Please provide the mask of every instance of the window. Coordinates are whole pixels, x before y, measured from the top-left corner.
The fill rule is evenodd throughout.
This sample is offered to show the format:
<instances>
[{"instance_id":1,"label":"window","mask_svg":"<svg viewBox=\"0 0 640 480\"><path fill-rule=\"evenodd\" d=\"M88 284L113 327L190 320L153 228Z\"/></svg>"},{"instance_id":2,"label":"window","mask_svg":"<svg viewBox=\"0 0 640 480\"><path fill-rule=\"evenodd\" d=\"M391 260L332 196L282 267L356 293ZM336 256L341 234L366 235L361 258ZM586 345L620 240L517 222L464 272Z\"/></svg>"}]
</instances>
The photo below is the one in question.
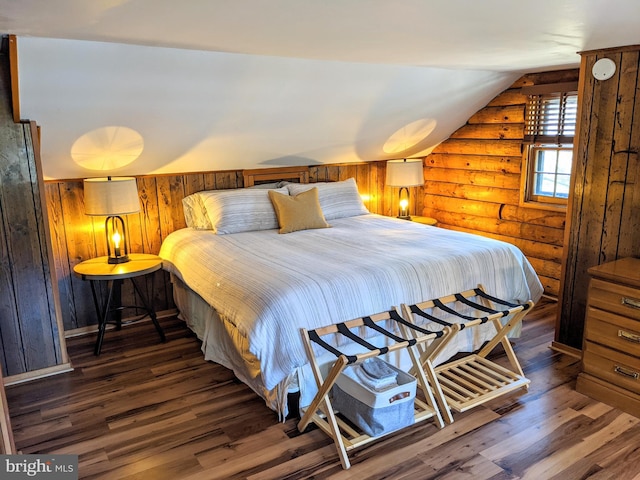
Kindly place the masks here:
<instances>
[{"instance_id":1,"label":"window","mask_svg":"<svg viewBox=\"0 0 640 480\"><path fill-rule=\"evenodd\" d=\"M577 92L546 93L530 95L525 112L525 129L524 142L527 146L524 152L524 178L523 201L531 206L557 206L566 205L568 199L573 153L573 145L577 115Z\"/></svg>"},{"instance_id":2,"label":"window","mask_svg":"<svg viewBox=\"0 0 640 480\"><path fill-rule=\"evenodd\" d=\"M568 198L571 168L572 162L572 147L557 147L544 145L538 146L534 146L530 147L529 159L530 166L529 175L531 179L529 201L565 204Z\"/></svg>"}]
</instances>

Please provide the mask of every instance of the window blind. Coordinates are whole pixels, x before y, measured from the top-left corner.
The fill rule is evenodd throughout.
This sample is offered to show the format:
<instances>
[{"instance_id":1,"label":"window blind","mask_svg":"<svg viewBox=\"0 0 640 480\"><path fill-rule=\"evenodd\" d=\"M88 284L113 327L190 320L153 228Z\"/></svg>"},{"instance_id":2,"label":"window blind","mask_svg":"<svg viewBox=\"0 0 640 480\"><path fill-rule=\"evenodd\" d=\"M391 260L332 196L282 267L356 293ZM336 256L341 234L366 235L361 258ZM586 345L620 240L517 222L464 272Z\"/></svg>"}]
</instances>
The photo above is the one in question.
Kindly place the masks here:
<instances>
[{"instance_id":1,"label":"window blind","mask_svg":"<svg viewBox=\"0 0 640 480\"><path fill-rule=\"evenodd\" d=\"M524 143L561 145L573 143L577 118L577 94L572 92L530 95L525 113L525 128Z\"/></svg>"}]
</instances>

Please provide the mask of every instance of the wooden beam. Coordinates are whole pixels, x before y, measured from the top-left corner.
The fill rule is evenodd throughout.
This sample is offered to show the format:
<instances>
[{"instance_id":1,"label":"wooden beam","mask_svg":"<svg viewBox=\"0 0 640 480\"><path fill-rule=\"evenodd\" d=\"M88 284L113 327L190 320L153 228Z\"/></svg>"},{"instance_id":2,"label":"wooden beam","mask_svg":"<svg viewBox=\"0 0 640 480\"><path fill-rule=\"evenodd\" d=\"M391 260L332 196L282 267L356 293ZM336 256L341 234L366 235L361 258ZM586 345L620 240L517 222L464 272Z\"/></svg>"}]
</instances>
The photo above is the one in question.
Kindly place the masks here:
<instances>
[{"instance_id":1,"label":"wooden beam","mask_svg":"<svg viewBox=\"0 0 640 480\"><path fill-rule=\"evenodd\" d=\"M28 127L25 124L25 130L29 129L31 136L31 143L33 151L35 168L37 173L36 178L40 202L39 209L44 213L43 226L46 239L52 239L49 222L47 220L47 206L43 176L40 144L41 130L35 121L30 121ZM60 357L59 362L64 365L69 365L69 361L64 334L64 328L58 283L56 278L51 271L51 283L53 307L57 329L57 336L56 338L59 343ZM49 260L54 263L53 249L50 241L46 241L44 246Z\"/></svg>"},{"instance_id":2,"label":"wooden beam","mask_svg":"<svg viewBox=\"0 0 640 480\"><path fill-rule=\"evenodd\" d=\"M524 95L538 95L561 92L573 92L577 91L578 87L578 81L573 81L571 82L566 82L550 84L528 86L522 87L520 91Z\"/></svg>"},{"instance_id":3,"label":"wooden beam","mask_svg":"<svg viewBox=\"0 0 640 480\"><path fill-rule=\"evenodd\" d=\"M19 90L18 62L17 41L16 35L9 35L9 54L10 74L11 96L13 117L14 123L19 123L21 119L20 113Z\"/></svg>"}]
</instances>

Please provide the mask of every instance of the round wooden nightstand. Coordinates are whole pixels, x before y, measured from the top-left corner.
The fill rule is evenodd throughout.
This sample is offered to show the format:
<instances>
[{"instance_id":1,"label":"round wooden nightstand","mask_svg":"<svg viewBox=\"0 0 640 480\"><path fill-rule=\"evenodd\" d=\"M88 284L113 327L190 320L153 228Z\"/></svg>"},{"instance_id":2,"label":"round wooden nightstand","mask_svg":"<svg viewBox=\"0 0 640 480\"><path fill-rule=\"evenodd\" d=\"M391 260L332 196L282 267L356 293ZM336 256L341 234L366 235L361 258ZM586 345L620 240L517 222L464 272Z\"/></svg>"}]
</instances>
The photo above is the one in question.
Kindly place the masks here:
<instances>
[{"instance_id":1,"label":"round wooden nightstand","mask_svg":"<svg viewBox=\"0 0 640 480\"><path fill-rule=\"evenodd\" d=\"M433 218L429 217L419 216L411 216L411 221L427 225L436 226L437 226L437 220Z\"/></svg>"},{"instance_id":2,"label":"round wooden nightstand","mask_svg":"<svg viewBox=\"0 0 640 480\"><path fill-rule=\"evenodd\" d=\"M165 341L165 335L157 320L155 312L152 305L148 300L142 289L138 285L135 278L156 272L162 268L162 259L155 254L129 254L130 262L118 264L109 264L107 256L98 257L81 262L74 267L74 273L83 280L90 281L94 304L99 322L98 336L94 350L94 354L99 356L107 323L115 323L119 330L122 324L121 314L122 308L131 308L144 310L151 319L163 342ZM143 305L123 306L121 302L121 286L125 279L130 279ZM99 281L107 281L107 296L102 302L98 300L95 283ZM115 315L110 319L111 314Z\"/></svg>"}]
</instances>

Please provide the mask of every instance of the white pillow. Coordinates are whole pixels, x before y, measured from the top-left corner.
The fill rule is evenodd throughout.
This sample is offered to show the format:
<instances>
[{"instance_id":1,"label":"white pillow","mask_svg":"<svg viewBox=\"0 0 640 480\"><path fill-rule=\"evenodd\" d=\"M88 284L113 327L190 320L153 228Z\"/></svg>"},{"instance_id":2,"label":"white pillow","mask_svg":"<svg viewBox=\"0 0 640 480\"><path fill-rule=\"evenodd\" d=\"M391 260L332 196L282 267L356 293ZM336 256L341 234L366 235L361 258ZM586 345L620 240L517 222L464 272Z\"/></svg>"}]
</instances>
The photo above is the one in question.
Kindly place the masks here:
<instances>
[{"instance_id":1,"label":"white pillow","mask_svg":"<svg viewBox=\"0 0 640 480\"><path fill-rule=\"evenodd\" d=\"M223 190L199 192L203 207L210 222L212 229L218 234L227 234L258 230L277 229L279 225L272 203L268 195L269 189L242 189ZM287 187L271 190L288 195Z\"/></svg>"},{"instance_id":2,"label":"white pillow","mask_svg":"<svg viewBox=\"0 0 640 480\"><path fill-rule=\"evenodd\" d=\"M325 219L328 220L361 215L369 213L361 198L354 178L350 178L346 180L337 182L325 182L305 184L299 184L293 183L286 185L290 195L295 195L315 187L318 189L319 200Z\"/></svg>"},{"instance_id":3,"label":"white pillow","mask_svg":"<svg viewBox=\"0 0 640 480\"><path fill-rule=\"evenodd\" d=\"M199 230L212 230L213 227L204 207L201 194L209 192L198 192L185 197L182 199L184 217L187 226Z\"/></svg>"}]
</instances>

